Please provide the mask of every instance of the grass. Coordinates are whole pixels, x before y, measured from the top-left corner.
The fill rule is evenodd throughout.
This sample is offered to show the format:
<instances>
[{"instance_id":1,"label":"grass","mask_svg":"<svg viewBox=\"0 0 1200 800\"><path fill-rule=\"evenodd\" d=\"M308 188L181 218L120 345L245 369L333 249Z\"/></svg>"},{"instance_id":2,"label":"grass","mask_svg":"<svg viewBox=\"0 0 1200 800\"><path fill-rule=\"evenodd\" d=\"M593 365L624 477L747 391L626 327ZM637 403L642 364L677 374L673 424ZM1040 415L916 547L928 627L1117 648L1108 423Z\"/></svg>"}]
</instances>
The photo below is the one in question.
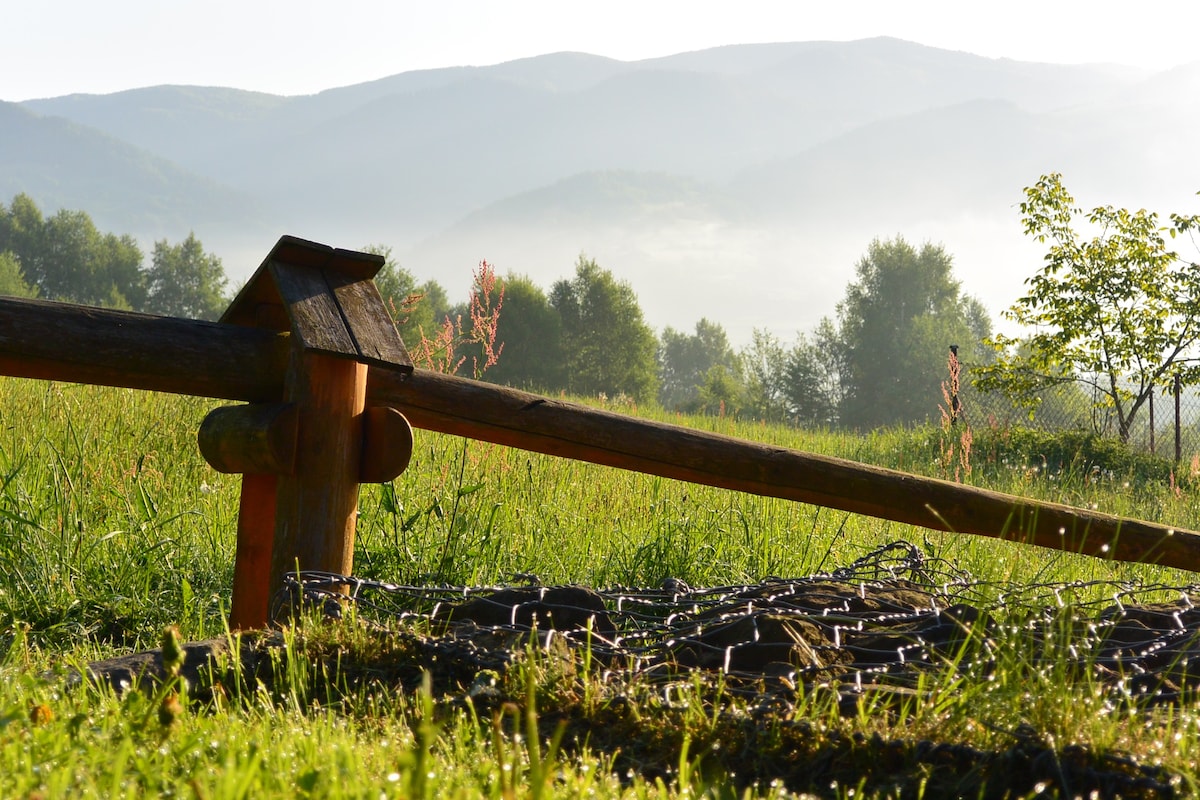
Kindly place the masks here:
<instances>
[{"instance_id":1,"label":"grass","mask_svg":"<svg viewBox=\"0 0 1200 800\"><path fill-rule=\"evenodd\" d=\"M1066 668L1067 635L1033 643L1018 624L1000 632L989 670L930 673L920 699L843 713L831 693L803 686L788 707L767 711L710 676L684 680L668 689L602 681L590 671L532 650L502 675L452 675L403 646L350 627L308 623L285 631L260 672L216 674L207 686L190 687L164 712L170 691L125 692L67 681L65 670L105 656L156 646L165 625L176 625L185 641L224 636L239 480L213 472L199 457L194 434L212 403L191 398L4 379L0 393L0 797L565 797L788 796L791 791L834 797L975 795L989 779L1036 768L1111 770L1124 758L1153 779L1173 774L1178 792L1195 791L1200 760L1200 717L1188 704L1151 711L1122 707L1103 686ZM391 485L363 487L355 574L406 583L489 584L519 582L532 573L546 583L654 587L668 577L703 586L801 576L849 563L882 543L903 538L989 582L1131 580L1185 584L1195 575L1139 565L1112 564L972 537L956 536L419 432L411 467ZM971 482L997 489L1200 529L1195 491L1186 480L1096 449L1083 459L1047 459L1045 442L1007 442L978 433ZM736 436L938 476L936 431L888 431L865 436L796 430L727 419L659 417ZM1013 796L1035 795L1035 787L1012 785ZM494 692L472 693L482 679L496 684Z\"/></svg>"}]
</instances>

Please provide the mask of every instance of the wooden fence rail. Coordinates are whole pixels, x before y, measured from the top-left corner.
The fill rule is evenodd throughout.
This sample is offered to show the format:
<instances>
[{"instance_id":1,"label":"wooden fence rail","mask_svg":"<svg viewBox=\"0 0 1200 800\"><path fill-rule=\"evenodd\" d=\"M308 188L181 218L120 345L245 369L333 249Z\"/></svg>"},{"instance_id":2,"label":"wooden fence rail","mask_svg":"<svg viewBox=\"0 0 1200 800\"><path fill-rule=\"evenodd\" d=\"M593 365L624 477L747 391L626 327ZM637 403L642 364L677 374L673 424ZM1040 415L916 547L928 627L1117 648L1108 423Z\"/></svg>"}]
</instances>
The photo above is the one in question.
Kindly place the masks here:
<instances>
[{"instance_id":1,"label":"wooden fence rail","mask_svg":"<svg viewBox=\"0 0 1200 800\"><path fill-rule=\"evenodd\" d=\"M1200 569L1200 533L996 492L954 483L625 416L489 384L398 365L379 355L346 353L348 361L364 361L365 385L334 413L355 423L351 437L334 446L322 440L326 411L310 408L311 385L297 387L298 359L316 357L298 324L262 327L167 318L42 301L0 298L0 375L154 390L253 403L246 413L228 409L201 432L201 446L215 466L238 462L239 441L270 442L271 453L247 453L244 464L272 463L280 483L251 466L226 468L245 472L231 622L238 628L264 624L267 599L288 568L315 568L349 572L353 538L353 504L359 480L387 480L404 468L407 423L397 423L397 410L418 427L528 450L686 481L818 505L932 529L1000 538L1116 560L1144 562L1193 570ZM345 493L339 513L349 529L330 534L328 519L310 532L287 529L310 512L295 507L279 518L274 510L289 495L298 503L328 481L328 447L348 447L338 458L352 461L351 474L339 479ZM310 243L283 239L263 266L308 258ZM350 319L348 340L382 341L380 353L387 351L386 332L362 336ZM242 295L279 304L280 298L253 281ZM331 279L329 297L346 303L341 284ZM314 373L310 364L298 373L320 383L321 368ZM308 303L321 289L296 293L298 303ZM269 404L294 403L300 412ZM304 266L316 268L326 263L318 259Z\"/></svg>"}]
</instances>

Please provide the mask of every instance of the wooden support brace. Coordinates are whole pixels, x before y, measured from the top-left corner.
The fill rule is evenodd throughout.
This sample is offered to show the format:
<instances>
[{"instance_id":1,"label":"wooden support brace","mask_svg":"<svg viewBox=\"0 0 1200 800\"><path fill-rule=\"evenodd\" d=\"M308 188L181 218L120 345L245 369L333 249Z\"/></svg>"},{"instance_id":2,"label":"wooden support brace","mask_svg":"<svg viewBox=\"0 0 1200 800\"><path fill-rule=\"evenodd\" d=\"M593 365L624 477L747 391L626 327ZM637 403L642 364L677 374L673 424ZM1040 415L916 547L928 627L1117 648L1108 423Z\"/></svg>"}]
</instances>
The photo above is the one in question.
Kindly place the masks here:
<instances>
[{"instance_id":1,"label":"wooden support brace","mask_svg":"<svg viewBox=\"0 0 1200 800\"><path fill-rule=\"evenodd\" d=\"M219 472L228 473L284 475L294 471L299 414L295 404L253 404L218 408L208 414L202 423L197 437L200 450L207 462Z\"/></svg>"},{"instance_id":2,"label":"wooden support brace","mask_svg":"<svg viewBox=\"0 0 1200 800\"><path fill-rule=\"evenodd\" d=\"M275 525L277 476L264 474L245 474L242 479L237 535L237 541L229 623L232 631L263 629L269 621L270 587L264 578L270 574Z\"/></svg>"}]
</instances>

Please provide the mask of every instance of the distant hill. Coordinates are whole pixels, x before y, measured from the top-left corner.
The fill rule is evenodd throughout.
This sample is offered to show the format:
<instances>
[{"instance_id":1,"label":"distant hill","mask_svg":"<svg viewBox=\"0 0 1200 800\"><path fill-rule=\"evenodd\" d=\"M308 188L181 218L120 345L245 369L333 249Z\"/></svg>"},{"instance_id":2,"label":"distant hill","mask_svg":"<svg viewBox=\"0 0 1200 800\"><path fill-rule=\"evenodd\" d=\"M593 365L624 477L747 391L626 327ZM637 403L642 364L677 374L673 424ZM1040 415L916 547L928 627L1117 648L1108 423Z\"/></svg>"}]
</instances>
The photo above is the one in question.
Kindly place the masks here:
<instances>
[{"instance_id":1,"label":"distant hill","mask_svg":"<svg viewBox=\"0 0 1200 800\"><path fill-rule=\"evenodd\" d=\"M1009 304L1038 261L1021 235L1015 209L1022 188L1044 171L1061 170L1083 203L1134 204L1185 212L1200 176L1180 155L1190 150L1200 65L1155 75L1115 66L1064 66L991 59L885 38L858 41L735 45L630 63L578 53L557 53L484 67L456 67L405 73L307 96L283 97L220 88L164 86L100 96L74 95L0 107L0 199L27 190L42 206L82 208L121 232L182 238L192 229L237 272L253 268L278 234L287 232L345 247L388 243L420 277L435 277L457 294L481 257L548 283L569 273L581 250L633 283L652 324L689 328L700 315L723 321L738 341L759 325L788 336L832 311L871 237L901 235L944 242L956 256L966 291L979 293L994 312Z\"/></svg>"},{"instance_id":2,"label":"distant hill","mask_svg":"<svg viewBox=\"0 0 1200 800\"><path fill-rule=\"evenodd\" d=\"M150 239L163 236L183 238L191 228L218 230L231 234L256 228L258 215L254 198L184 169L167 160L94 129L57 117L41 117L16 104L0 102L0 202L6 202L21 191L30 194L47 214L61 207L86 210L101 227L119 232L135 232Z\"/></svg>"}]
</instances>

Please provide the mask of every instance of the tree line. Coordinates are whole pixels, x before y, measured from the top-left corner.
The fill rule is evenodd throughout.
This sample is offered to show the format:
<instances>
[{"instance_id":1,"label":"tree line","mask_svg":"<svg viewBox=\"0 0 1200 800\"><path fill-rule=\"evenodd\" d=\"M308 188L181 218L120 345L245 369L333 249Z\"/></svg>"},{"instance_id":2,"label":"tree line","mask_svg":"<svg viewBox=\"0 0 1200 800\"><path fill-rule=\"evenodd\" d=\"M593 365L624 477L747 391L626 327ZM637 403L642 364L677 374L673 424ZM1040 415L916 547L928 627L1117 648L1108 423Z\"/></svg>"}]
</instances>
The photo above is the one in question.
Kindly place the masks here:
<instances>
[{"instance_id":1,"label":"tree line","mask_svg":"<svg viewBox=\"0 0 1200 800\"><path fill-rule=\"evenodd\" d=\"M835 318L823 320L816 330L787 345L766 331L755 331L751 345L736 351L720 323L702 318L691 332L668 327L658 336L646 320L633 287L585 255L578 259L572 276L558 280L547 291L525 276L511 273L489 286L491 306L504 306L492 333L504 352L481 378L535 391L628 400L693 413L743 414L810 425L865 427L924 420L934 406L947 343L960 342L972 352L991 330L979 303L961 293L948 253L933 244L916 248L899 237L870 244ZM205 251L194 233L181 242L156 241L148 260L133 236L101 232L86 212L64 209L47 216L27 194L18 194L8 205L0 204L0 293L210 320L219 317L229 302L228 280L219 257ZM469 317L469 300L452 304L445 289L434 280L422 282L396 262L387 246L365 247L386 259L376 281L410 350L437 338L447 322ZM454 342L463 358L480 356L481 341Z\"/></svg>"},{"instance_id":2,"label":"tree line","mask_svg":"<svg viewBox=\"0 0 1200 800\"><path fill-rule=\"evenodd\" d=\"M467 300L454 304L436 280L420 282L380 244L364 248L385 257L376 282L409 349L454 370L469 359L478 378L529 390L653 403L681 412L736 415L808 426L865 430L927 421L939 415L950 349L969 376L962 391L991 391L1033 414L1082 402L1116 415L1120 437L1127 439L1138 410L1177 376L1189 385L1200 379L1200 265L1167 248L1167 240L1200 230L1200 216L1171 215L1166 226L1151 212L1098 207L1085 213L1062 185L1061 176L1051 173L1027 189L1021 211L1026 233L1049 246L1044 266L1026 282L1029 289L1004 315L1034 332L1024 337L996 336L983 303L963 291L953 272L953 257L937 244L912 245L901 236L871 241L833 314L788 342L760 328L747 345L735 350L720 323L700 318L690 332L667 327L659 335L648 325L632 286L582 254L572 276L555 281L548 291L516 272L497 279L484 261ZM149 265L133 237L100 232L85 212L62 210L47 218L26 194L0 207L0 293L214 320L229 303L221 260L206 252L192 233L181 243L155 242ZM1099 231L1089 240L1076 233L1081 224Z\"/></svg>"},{"instance_id":3,"label":"tree line","mask_svg":"<svg viewBox=\"0 0 1200 800\"><path fill-rule=\"evenodd\" d=\"M668 410L715 414L725 413L810 426L863 430L927 422L961 399L944 394L950 377L970 403L988 399L992 407L1103 433L1111 419L1117 437L1128 442L1137 416L1155 393L1200 382L1200 264L1169 247L1171 240L1195 237L1200 216L1171 213L1164 224L1154 212L1100 206L1087 210L1078 206L1055 172L1026 187L1020 210L1025 233L1048 247L1043 264L1026 282L1027 290L1002 315L1028 332L1021 336L994 334L992 321L981 301L963 292L953 273L953 258L940 244L912 245L901 236L871 241L833 314L787 343L765 329L754 330L750 344L735 350L719 322L701 318L690 332L667 327L656 337L645 321L632 288L582 255L571 278L558 281L546 293L526 277L511 274L497 284L506 293L495 336L506 349L487 379L533 390L610 397L624 395L639 403L656 401Z\"/></svg>"},{"instance_id":4,"label":"tree line","mask_svg":"<svg viewBox=\"0 0 1200 800\"><path fill-rule=\"evenodd\" d=\"M765 330L755 330L750 345L735 350L721 324L701 318L691 332L666 327L658 337L646 323L632 287L584 255L579 258L572 278L560 279L546 292L526 277L510 274L497 285L505 292L495 338L504 343L504 355L486 376L490 380L530 390L612 398L624 396L637 403L656 402L670 411L738 415L806 425L867 429L885 425L923 422L936 414L950 344L958 346L964 360L985 361L992 355L982 342L991 334L991 322L981 302L963 292L953 273L951 257L942 247L927 243L919 248L898 237L871 242L834 317L823 319L815 330L786 343Z\"/></svg>"},{"instance_id":5,"label":"tree line","mask_svg":"<svg viewBox=\"0 0 1200 800\"><path fill-rule=\"evenodd\" d=\"M165 239L155 242L148 266L140 246L132 236L100 232L87 212L63 209L48 217L26 193L16 195L9 205L0 204L0 293L12 296L45 298L84 304L209 320L217 318L225 308L227 279L219 257L205 252L199 240L191 233L183 242L172 244Z\"/></svg>"}]
</instances>

